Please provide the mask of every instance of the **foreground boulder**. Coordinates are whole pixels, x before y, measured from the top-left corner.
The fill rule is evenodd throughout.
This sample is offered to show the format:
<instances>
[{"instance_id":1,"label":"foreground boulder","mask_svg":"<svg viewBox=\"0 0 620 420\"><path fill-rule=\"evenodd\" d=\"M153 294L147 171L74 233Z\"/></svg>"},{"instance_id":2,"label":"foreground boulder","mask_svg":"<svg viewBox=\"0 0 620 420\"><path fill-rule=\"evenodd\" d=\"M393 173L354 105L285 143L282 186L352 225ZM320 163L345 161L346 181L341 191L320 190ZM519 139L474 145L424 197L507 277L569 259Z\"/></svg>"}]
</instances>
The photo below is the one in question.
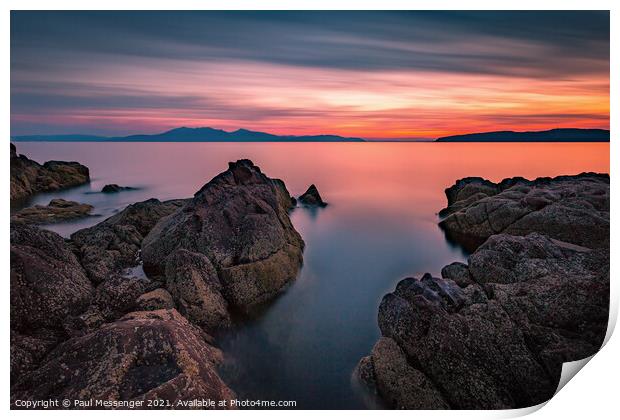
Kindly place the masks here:
<instances>
[{"instance_id":1,"label":"foreground boulder","mask_svg":"<svg viewBox=\"0 0 620 420\"><path fill-rule=\"evenodd\" d=\"M150 199L145 201L130 205L119 213L92 227L80 230L71 235L72 242L89 277L94 284L99 284L105 281L113 274L118 273L124 269L135 266L139 263L139 252L143 239L160 219L174 212L184 204L184 200L173 200L162 202L156 199Z\"/></svg>"},{"instance_id":2,"label":"foreground boulder","mask_svg":"<svg viewBox=\"0 0 620 420\"><path fill-rule=\"evenodd\" d=\"M481 178L466 178L458 181L446 191L449 206L440 212L440 216L445 217L439 225L457 242L472 242L474 248L492 235L502 233L517 235L526 235L532 232L538 232L553 238L591 248L609 248L609 175L585 173L574 176L561 176L554 178L541 178L531 181L521 178L510 178L496 184Z\"/></svg>"},{"instance_id":3,"label":"foreground boulder","mask_svg":"<svg viewBox=\"0 0 620 420\"><path fill-rule=\"evenodd\" d=\"M11 389L11 401L24 400L68 399L118 401L168 400L173 408L184 408L181 402L196 399L228 400L235 398L234 394L218 376L215 366L222 360L221 352L204 341L201 331L190 324L174 310L161 310L150 312L134 312L115 322L104 325L92 333L66 341L53 350L45 359L38 369L23 376Z\"/></svg>"},{"instance_id":4,"label":"foreground boulder","mask_svg":"<svg viewBox=\"0 0 620 420\"><path fill-rule=\"evenodd\" d=\"M306 206L313 206L324 207L328 205L322 199L316 186L312 184L305 193L300 196L298 200L299 202Z\"/></svg>"},{"instance_id":5,"label":"foreground boulder","mask_svg":"<svg viewBox=\"0 0 620 420\"><path fill-rule=\"evenodd\" d=\"M47 224L60 222L88 216L93 209L92 205L75 202L57 198L51 200L47 206L37 205L22 209L11 215L11 222L33 224Z\"/></svg>"},{"instance_id":6,"label":"foreground boulder","mask_svg":"<svg viewBox=\"0 0 620 420\"><path fill-rule=\"evenodd\" d=\"M53 191L65 188L81 185L90 181L89 172L88 168L76 162L50 161L42 165L22 155L17 155L15 146L11 142L10 169L11 169L10 196L11 200L17 200L22 199L39 192Z\"/></svg>"},{"instance_id":7,"label":"foreground boulder","mask_svg":"<svg viewBox=\"0 0 620 420\"><path fill-rule=\"evenodd\" d=\"M11 326L20 331L42 327L56 328L67 315L79 313L87 307L93 292L93 288L81 266L63 238L56 233L25 225L11 224Z\"/></svg>"},{"instance_id":8,"label":"foreground boulder","mask_svg":"<svg viewBox=\"0 0 620 420\"><path fill-rule=\"evenodd\" d=\"M380 305L378 317L382 338L369 357L363 358L356 371L357 377L392 407L419 408L492 409L516 408L536 405L552 397L559 381L562 363L591 356L601 347L607 329L609 300L609 251L604 249L590 249L565 243L534 233L524 237L501 234L493 236L469 257L469 265L450 265L441 272L454 278L434 278L427 273L420 279L408 278L401 281L394 292L385 296Z\"/></svg>"},{"instance_id":9,"label":"foreground boulder","mask_svg":"<svg viewBox=\"0 0 620 420\"><path fill-rule=\"evenodd\" d=\"M11 330L11 374L16 377L34 367L47 351L64 338L63 323L67 317L80 314L90 305L94 290L83 269L64 239L56 233L21 224L11 224L10 316Z\"/></svg>"},{"instance_id":10,"label":"foreground boulder","mask_svg":"<svg viewBox=\"0 0 620 420\"><path fill-rule=\"evenodd\" d=\"M243 312L247 312L277 295L289 282L295 279L302 262L303 239L292 225L287 212L292 205L292 199L282 181L268 178L250 160L241 160L229 164L229 169L217 176L203 187L179 210L158 222L143 241L142 254L145 272L151 276L165 275L167 287L177 302L185 301L185 311L203 319L207 324L222 314L219 309L214 313L208 313L212 303L222 309L228 306ZM186 298L195 293L199 294L195 300Z\"/></svg>"}]
</instances>

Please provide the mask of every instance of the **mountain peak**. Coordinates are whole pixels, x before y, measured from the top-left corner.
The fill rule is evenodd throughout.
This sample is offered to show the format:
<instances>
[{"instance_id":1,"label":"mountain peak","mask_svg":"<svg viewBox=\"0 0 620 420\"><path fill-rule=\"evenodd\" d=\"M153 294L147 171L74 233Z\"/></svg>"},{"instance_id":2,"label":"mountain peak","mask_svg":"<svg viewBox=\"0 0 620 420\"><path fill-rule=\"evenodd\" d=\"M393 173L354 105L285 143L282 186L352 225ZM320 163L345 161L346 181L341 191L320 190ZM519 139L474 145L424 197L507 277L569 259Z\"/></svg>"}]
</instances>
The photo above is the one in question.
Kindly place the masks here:
<instances>
[{"instance_id":1,"label":"mountain peak","mask_svg":"<svg viewBox=\"0 0 620 420\"><path fill-rule=\"evenodd\" d=\"M69 135L48 136L44 135L36 136L13 136L11 140L20 141L103 141L118 142L122 141L145 142L227 142L258 142L262 141L275 142L338 142L365 141L358 138L348 138L332 135L319 135L283 136L240 128L234 131L227 131L210 127L191 127L181 126L156 134L140 134L121 137L101 137L85 135L77 137Z\"/></svg>"}]
</instances>

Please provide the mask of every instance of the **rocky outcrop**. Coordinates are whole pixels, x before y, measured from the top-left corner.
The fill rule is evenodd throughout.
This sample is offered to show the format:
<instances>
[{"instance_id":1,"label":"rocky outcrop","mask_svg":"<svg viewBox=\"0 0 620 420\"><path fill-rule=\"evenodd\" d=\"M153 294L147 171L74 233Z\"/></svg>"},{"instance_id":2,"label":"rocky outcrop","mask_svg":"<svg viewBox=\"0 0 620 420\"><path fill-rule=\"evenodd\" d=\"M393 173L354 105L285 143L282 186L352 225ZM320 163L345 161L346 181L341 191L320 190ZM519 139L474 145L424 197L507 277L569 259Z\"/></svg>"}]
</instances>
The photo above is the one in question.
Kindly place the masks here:
<instances>
[{"instance_id":1,"label":"rocky outcrop","mask_svg":"<svg viewBox=\"0 0 620 420\"><path fill-rule=\"evenodd\" d=\"M210 332L231 325L232 313L237 310L247 311L275 296L296 276L302 262L303 241L292 225L287 212L295 204L282 181L268 178L249 161L239 161L202 188L193 199L162 202L154 199L132 205L95 226L75 232L69 240L23 223L11 223L11 399L66 399L121 401L169 400L177 409L176 402L195 399L230 400L235 395L219 378L215 367L221 360L221 352L213 347ZM149 278L142 276L134 269L140 262L142 252ZM76 203L53 200L49 207L69 209Z\"/></svg>"},{"instance_id":2,"label":"rocky outcrop","mask_svg":"<svg viewBox=\"0 0 620 420\"><path fill-rule=\"evenodd\" d=\"M83 312L90 304L94 290L79 262L63 238L55 233L22 224L11 224L10 241L11 256L10 291L11 355L11 376L18 376L36 365L40 359L64 337L63 324L66 318Z\"/></svg>"},{"instance_id":3,"label":"rocky outcrop","mask_svg":"<svg viewBox=\"0 0 620 420\"><path fill-rule=\"evenodd\" d=\"M441 279L426 274L420 279L408 278L401 281L394 292L387 294L380 303L378 321L382 336L370 355L361 360L354 375L390 407L417 408L496 409L525 407L541 403L552 397L557 387L563 363L591 356L601 347L606 333L609 310L609 176L588 174L531 180L511 178L496 184L480 178L466 178L447 189L448 207L441 212L443 228L459 240L477 239L479 243L474 247L467 264L456 262L443 267Z\"/></svg>"},{"instance_id":4,"label":"rocky outcrop","mask_svg":"<svg viewBox=\"0 0 620 420\"><path fill-rule=\"evenodd\" d=\"M300 196L298 200L299 202L306 206L311 206L324 207L328 205L322 199L316 186L312 184L305 193Z\"/></svg>"},{"instance_id":5,"label":"rocky outcrop","mask_svg":"<svg viewBox=\"0 0 620 420\"><path fill-rule=\"evenodd\" d=\"M287 213L293 202L282 181L268 178L250 160L240 160L229 164L229 169L217 176L198 191L193 198L179 210L158 222L143 241L142 252L145 272L152 276L165 275L168 289L187 314L194 319L202 318L208 326L222 314L225 307L247 312L277 295L289 282L295 279L302 262L303 241L291 223ZM195 293L200 294L195 298L190 296ZM217 312L208 312L217 307Z\"/></svg>"},{"instance_id":6,"label":"rocky outcrop","mask_svg":"<svg viewBox=\"0 0 620 420\"><path fill-rule=\"evenodd\" d=\"M116 184L107 184L102 188L101 192L106 193L116 193L122 191L128 190L132 190L135 188L130 187L120 186Z\"/></svg>"},{"instance_id":7,"label":"rocky outcrop","mask_svg":"<svg viewBox=\"0 0 620 420\"><path fill-rule=\"evenodd\" d=\"M553 395L559 381L562 363L587 357L595 353L602 344L607 327L609 298L609 254L607 250L590 249L568 244L534 233L524 237L501 234L493 236L470 257L468 265L448 266L441 271L445 277L441 279L426 274L420 279L408 278L401 281L394 292L384 296L379 309L379 324L383 337L391 340L389 346L377 344L370 357L362 361L363 380L370 385L393 407L438 408L443 406L442 400L451 408L468 409L493 409L526 407L546 401ZM394 384L407 383L407 393Z\"/></svg>"},{"instance_id":8,"label":"rocky outcrop","mask_svg":"<svg viewBox=\"0 0 620 420\"><path fill-rule=\"evenodd\" d=\"M88 216L93 209L92 205L75 202L57 198L51 200L47 206L37 205L19 210L11 215L11 222L17 223L36 224L47 224L60 222Z\"/></svg>"},{"instance_id":9,"label":"rocky outcrop","mask_svg":"<svg viewBox=\"0 0 620 420\"><path fill-rule=\"evenodd\" d=\"M71 238L81 262L93 283L97 285L126 268L136 266L139 262L139 252L143 239L158 221L179 209L186 202L182 200L173 200L162 202L156 199L151 199L130 205L119 213L92 227L80 230L74 233Z\"/></svg>"},{"instance_id":10,"label":"rocky outcrop","mask_svg":"<svg viewBox=\"0 0 620 420\"><path fill-rule=\"evenodd\" d=\"M531 181L521 178L508 178L497 184L480 178L466 178L458 181L446 191L449 206L440 212L440 216L445 217L439 225L458 242L471 239L477 246L493 234L503 233L517 235L526 235L532 232L538 232L559 240L591 248L609 248L609 175L586 173L575 176L561 176L554 178L541 178Z\"/></svg>"},{"instance_id":11,"label":"rocky outcrop","mask_svg":"<svg viewBox=\"0 0 620 420\"><path fill-rule=\"evenodd\" d=\"M11 148L10 167L11 171L10 194L11 200L17 200L22 199L39 192L53 191L65 188L81 185L90 181L89 172L88 168L76 162L48 161L42 165L22 155L17 155L15 145L11 144Z\"/></svg>"},{"instance_id":12,"label":"rocky outcrop","mask_svg":"<svg viewBox=\"0 0 620 420\"><path fill-rule=\"evenodd\" d=\"M236 396L217 375L216 366L221 360L221 352L207 343L203 338L201 331L191 325L173 309L149 312L136 312L127 315L120 320L103 326L92 333L66 341L53 350L45 359L39 368L21 377L11 389L11 401L20 400L70 399L114 401L119 402L155 400L159 399L169 401L171 405L162 408L184 408L181 402L195 399L228 400Z\"/></svg>"}]
</instances>

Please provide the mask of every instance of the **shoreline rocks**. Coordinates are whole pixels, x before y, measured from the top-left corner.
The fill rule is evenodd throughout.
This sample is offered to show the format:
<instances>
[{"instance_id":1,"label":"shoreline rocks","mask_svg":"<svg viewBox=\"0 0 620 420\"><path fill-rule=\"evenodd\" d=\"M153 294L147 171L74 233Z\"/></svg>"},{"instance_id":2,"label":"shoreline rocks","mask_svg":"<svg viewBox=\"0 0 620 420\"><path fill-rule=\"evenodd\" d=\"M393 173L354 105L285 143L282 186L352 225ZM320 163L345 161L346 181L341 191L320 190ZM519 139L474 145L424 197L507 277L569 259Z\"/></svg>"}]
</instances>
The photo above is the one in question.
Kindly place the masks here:
<instances>
[{"instance_id":1,"label":"shoreline rocks","mask_svg":"<svg viewBox=\"0 0 620 420\"><path fill-rule=\"evenodd\" d=\"M201 290L200 300L204 302L217 302L217 317L223 316L223 307L246 314L279 294L287 284L295 279L302 263L303 240L290 221L288 212L292 205L292 199L283 182L269 178L248 159L229 163L228 170L218 175L205 185L182 208L159 222L144 239L142 251L145 272L150 276L165 276L168 287L176 301L182 300L181 293L175 292L174 284L180 283L191 285L192 289ZM193 255L194 262L183 259L189 265L182 271L187 275L178 275L178 251L186 256ZM204 305L194 301L192 313L197 314ZM202 312L205 321L213 315Z\"/></svg>"},{"instance_id":2,"label":"shoreline rocks","mask_svg":"<svg viewBox=\"0 0 620 420\"><path fill-rule=\"evenodd\" d=\"M222 360L221 352L206 342L198 329L189 324L175 309L129 313L118 321L104 325L92 333L71 339L61 344L49 354L38 369L23 376L11 388L11 399L38 400L50 399L125 401L167 400L173 405L159 408L184 408L177 405L180 401L196 399L229 400L236 396L217 375L216 367Z\"/></svg>"},{"instance_id":3,"label":"shoreline rocks","mask_svg":"<svg viewBox=\"0 0 620 420\"><path fill-rule=\"evenodd\" d=\"M496 184L481 178L467 178L459 180L446 191L449 206L440 212L440 216L445 218L439 223L449 236L459 242L465 242L469 239L476 246L494 234L503 233L515 235L526 235L533 232L537 232L559 240L591 248L609 248L609 175L604 174L584 173L576 176L561 176L553 178L540 178L530 181L520 177L506 179Z\"/></svg>"},{"instance_id":4,"label":"shoreline rocks","mask_svg":"<svg viewBox=\"0 0 620 420\"><path fill-rule=\"evenodd\" d=\"M60 222L89 216L94 207L91 205L57 198L51 200L47 206L37 205L22 209L11 215L11 222L17 223L34 224L47 224Z\"/></svg>"},{"instance_id":5,"label":"shoreline rocks","mask_svg":"<svg viewBox=\"0 0 620 420\"><path fill-rule=\"evenodd\" d=\"M108 279L112 274L121 272L122 270L139 264L139 253L143 239L160 219L176 211L184 204L185 200L171 200L163 202L156 199L151 199L129 205L125 209L94 226L77 231L71 235L71 239L81 263L86 270L91 281L96 285Z\"/></svg>"},{"instance_id":6,"label":"shoreline rocks","mask_svg":"<svg viewBox=\"0 0 620 420\"><path fill-rule=\"evenodd\" d=\"M562 363L589 357L601 347L606 333L609 311L609 177L603 175L583 174L531 181L514 178L494 184L480 178L460 180L446 191L449 207L443 211L445 228L458 230L463 235L479 235L485 242L469 255L468 264L452 263L441 269L442 279L426 274L419 279L407 278L381 300L378 321L382 336L370 355L360 361L353 376L392 408L502 409L527 407L544 402L553 396L560 378ZM494 234L485 229L496 212L499 220L509 220L517 212L521 212L520 219L507 224L504 233ZM570 226L561 218L572 213ZM527 228L517 222L529 218ZM584 238L580 233L588 230L593 231ZM485 217L476 218L479 210Z\"/></svg>"},{"instance_id":7,"label":"shoreline rocks","mask_svg":"<svg viewBox=\"0 0 620 420\"><path fill-rule=\"evenodd\" d=\"M287 213L295 203L281 180L267 178L251 161L242 160L229 164L229 169L205 185L192 199L161 202L155 199L133 204L95 226L77 231L67 240L54 233L21 223L11 223L11 399L98 399L118 401L170 400L175 408L178 401L195 399L229 400L236 397L219 376L217 366L222 360L221 351L215 347L212 332L231 326L233 313L248 311L274 297L296 277L302 263L303 240L293 227ZM67 209L78 203L53 200L50 206ZM143 257L149 278L136 271Z\"/></svg>"},{"instance_id":8,"label":"shoreline rocks","mask_svg":"<svg viewBox=\"0 0 620 420\"><path fill-rule=\"evenodd\" d=\"M12 224L10 243L11 253L10 290L11 364L11 378L17 377L34 368L47 352L66 337L63 326L64 320L68 317L79 314L90 305L94 289L77 259L64 239L58 234L23 224Z\"/></svg>"},{"instance_id":9,"label":"shoreline rocks","mask_svg":"<svg viewBox=\"0 0 620 420\"><path fill-rule=\"evenodd\" d=\"M10 194L10 200L21 200L39 192L48 192L81 185L90 182L89 170L86 166L82 165L77 162L49 161L41 164L27 158L26 156L17 154L15 145L11 143L10 167L11 171Z\"/></svg>"}]
</instances>

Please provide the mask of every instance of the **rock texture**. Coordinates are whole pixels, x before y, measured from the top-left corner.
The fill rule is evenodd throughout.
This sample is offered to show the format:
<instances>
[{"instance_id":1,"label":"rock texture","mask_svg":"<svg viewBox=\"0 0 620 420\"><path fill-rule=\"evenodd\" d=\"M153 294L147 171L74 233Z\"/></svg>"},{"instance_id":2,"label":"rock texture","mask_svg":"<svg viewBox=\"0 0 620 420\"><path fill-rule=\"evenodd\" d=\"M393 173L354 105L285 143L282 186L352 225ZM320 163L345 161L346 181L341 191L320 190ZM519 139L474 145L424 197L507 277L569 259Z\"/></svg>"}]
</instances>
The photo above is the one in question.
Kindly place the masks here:
<instances>
[{"instance_id":1,"label":"rock texture","mask_svg":"<svg viewBox=\"0 0 620 420\"><path fill-rule=\"evenodd\" d=\"M497 184L480 178L463 178L446 190L448 207L440 212L440 216L445 217L439 225L459 241L465 237L482 242L492 235L502 233L517 235L525 235L532 232L538 232L556 239L592 248L609 248L609 176L605 174L584 173L576 176L561 176L554 178L541 178L531 181L521 178L508 178Z\"/></svg>"},{"instance_id":2,"label":"rock texture","mask_svg":"<svg viewBox=\"0 0 620 420\"><path fill-rule=\"evenodd\" d=\"M211 331L230 326L234 310L249 310L273 297L295 278L302 262L303 241L292 225L287 212L295 204L282 181L268 178L249 160L230 163L230 168L203 187L193 199L162 202L153 199L131 205L117 214L94 226L74 233L69 241L58 235L24 223L11 224L11 399L97 399L109 401L139 401L162 399L170 401L173 408L184 408L176 402L195 399L230 400L235 395L218 376L216 368L223 355L213 345ZM49 206L19 213L22 222L46 212L69 211L79 203L53 199ZM149 278L138 272L142 252Z\"/></svg>"},{"instance_id":3,"label":"rock texture","mask_svg":"<svg viewBox=\"0 0 620 420\"><path fill-rule=\"evenodd\" d=\"M22 155L17 155L15 145L11 144L10 169L11 169L10 196L11 200L17 200L22 199L39 192L53 191L83 184L90 182L89 172L88 168L76 162L48 161L42 165Z\"/></svg>"},{"instance_id":4,"label":"rock texture","mask_svg":"<svg viewBox=\"0 0 620 420\"><path fill-rule=\"evenodd\" d=\"M193 198L179 210L158 222L143 241L142 252L145 272L152 276L165 275L168 288L178 303L184 301L185 311L203 319L210 325L214 316L218 317L221 311L206 313L204 309L231 307L236 310L247 312L277 295L289 282L295 279L302 262L303 241L292 225L287 213L292 204L292 199L282 181L268 178L250 160L240 160L229 164L229 169L217 176L198 191ZM196 299L187 297L195 290L201 294ZM189 291L180 290L189 286Z\"/></svg>"},{"instance_id":5,"label":"rock texture","mask_svg":"<svg viewBox=\"0 0 620 420\"><path fill-rule=\"evenodd\" d=\"M136 266L139 262L139 252L143 239L159 220L177 210L184 204L185 200L174 200L162 202L156 199L151 199L130 205L119 213L92 227L75 232L71 237L81 262L93 284L99 284L108 279L112 274L117 273L126 268Z\"/></svg>"},{"instance_id":6,"label":"rock texture","mask_svg":"<svg viewBox=\"0 0 620 420\"><path fill-rule=\"evenodd\" d=\"M37 205L19 210L11 215L11 222L17 223L38 224L47 224L60 222L88 216L94 208L90 205L57 198L51 200L47 206Z\"/></svg>"},{"instance_id":7,"label":"rock texture","mask_svg":"<svg viewBox=\"0 0 620 420\"><path fill-rule=\"evenodd\" d=\"M17 376L30 369L56 344L65 337L63 323L67 317L79 314L87 308L90 304L94 290L79 262L63 238L55 233L22 224L11 224L10 314L11 332L11 375Z\"/></svg>"},{"instance_id":8,"label":"rock texture","mask_svg":"<svg viewBox=\"0 0 620 420\"><path fill-rule=\"evenodd\" d=\"M152 311L162 309L174 309L175 305L173 299L171 295L167 290L162 288L159 288L152 291L146 293L138 297L135 304L136 310L141 311Z\"/></svg>"},{"instance_id":9,"label":"rock texture","mask_svg":"<svg viewBox=\"0 0 620 420\"><path fill-rule=\"evenodd\" d=\"M298 200L299 202L306 206L313 206L324 207L328 205L322 199L316 186L312 184L305 193L300 196Z\"/></svg>"},{"instance_id":10,"label":"rock texture","mask_svg":"<svg viewBox=\"0 0 620 420\"><path fill-rule=\"evenodd\" d=\"M227 302L222 294L222 286L219 281L217 271L207 256L182 249L178 249L167 258L165 276L167 289L170 293L179 311L193 323L210 331L231 326L231 319Z\"/></svg>"},{"instance_id":11,"label":"rock texture","mask_svg":"<svg viewBox=\"0 0 620 420\"><path fill-rule=\"evenodd\" d=\"M531 406L544 402L553 396L560 378L562 363L591 356L601 347L607 329L609 305L609 177L600 175L583 174L578 176L529 181L514 177L497 185L477 177L461 180L446 190L449 206L444 213L444 227L487 240L469 256L468 264L452 263L441 270L442 278L435 278L428 274L419 279L407 278L401 281L393 292L386 295L380 303L378 321L382 336L370 355L361 360L354 375L390 407L407 408L504 409ZM492 234L499 221L509 221L501 231L515 234Z\"/></svg>"},{"instance_id":12,"label":"rock texture","mask_svg":"<svg viewBox=\"0 0 620 420\"><path fill-rule=\"evenodd\" d=\"M78 399L84 400L95 399L110 401L141 401L157 399L169 400L173 407L163 408L183 408L177 405L178 401L197 399L227 400L234 398L234 394L217 375L216 368L222 357L220 351L206 343L200 332L174 310L162 310L151 312L137 312L126 315L123 319L103 326L92 333L66 341L53 350L45 359L38 369L21 377L11 390L11 400Z\"/></svg>"}]
</instances>

